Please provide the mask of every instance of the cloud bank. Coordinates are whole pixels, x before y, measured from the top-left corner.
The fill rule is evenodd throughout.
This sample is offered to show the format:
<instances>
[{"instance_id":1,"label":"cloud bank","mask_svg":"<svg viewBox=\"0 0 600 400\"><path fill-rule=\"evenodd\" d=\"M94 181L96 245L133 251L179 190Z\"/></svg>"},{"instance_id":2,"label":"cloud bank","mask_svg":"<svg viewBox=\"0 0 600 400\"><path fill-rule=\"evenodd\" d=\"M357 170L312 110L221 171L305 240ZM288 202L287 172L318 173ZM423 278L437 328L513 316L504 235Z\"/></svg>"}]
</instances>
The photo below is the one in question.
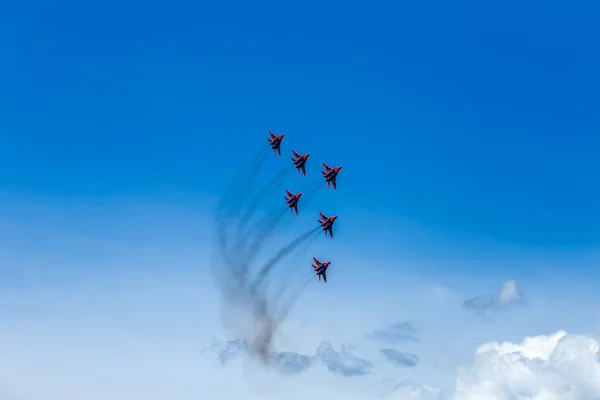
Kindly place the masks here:
<instances>
[{"instance_id":1,"label":"cloud bank","mask_svg":"<svg viewBox=\"0 0 600 400\"><path fill-rule=\"evenodd\" d=\"M323 341L318 347L313 355L305 355L293 352L284 352L274 351L268 356L279 372L288 373L299 373L315 365L319 364L325 366L328 371L345 377L362 376L370 374L373 365L371 362L356 356L343 346L339 351L335 350L331 343L327 341ZM248 355L251 350L246 341L242 340L231 340L222 342L213 338L213 344L200 353L206 353L209 349L216 355L219 361L222 366L229 365L243 355Z\"/></svg>"},{"instance_id":2,"label":"cloud bank","mask_svg":"<svg viewBox=\"0 0 600 400\"><path fill-rule=\"evenodd\" d=\"M474 364L469 368L462 368L458 375L456 392L454 398L460 400L496 399L501 400L517 399L546 400L588 400L600 398L600 343L595 338L579 335L570 335L563 331L559 331L554 334L526 338L520 343L487 343L477 349Z\"/></svg>"},{"instance_id":3,"label":"cloud bank","mask_svg":"<svg viewBox=\"0 0 600 400\"><path fill-rule=\"evenodd\" d=\"M284 385L289 385L291 398L301 398L326 399L333 394L353 399L456 400L589 400L600 398L600 341L590 336L568 334L562 330L553 334L527 337L521 343L497 342L485 343L476 350L473 364L460 368L457 374L455 391L451 392L412 380L402 379L400 371L397 376L384 376L379 365L358 357L343 348L338 351L328 342L323 342L311 357L292 353L280 353L272 356L281 359L281 365L289 368L287 372L294 372L293 383L282 380L272 385L283 385L276 393L285 393ZM418 365L418 357L391 350L386 358L397 358L408 364ZM233 354L228 347L245 348L237 342L229 342L223 354ZM274 398L248 395L247 399ZM222 368L221 373L227 374L228 368Z\"/></svg>"}]
</instances>

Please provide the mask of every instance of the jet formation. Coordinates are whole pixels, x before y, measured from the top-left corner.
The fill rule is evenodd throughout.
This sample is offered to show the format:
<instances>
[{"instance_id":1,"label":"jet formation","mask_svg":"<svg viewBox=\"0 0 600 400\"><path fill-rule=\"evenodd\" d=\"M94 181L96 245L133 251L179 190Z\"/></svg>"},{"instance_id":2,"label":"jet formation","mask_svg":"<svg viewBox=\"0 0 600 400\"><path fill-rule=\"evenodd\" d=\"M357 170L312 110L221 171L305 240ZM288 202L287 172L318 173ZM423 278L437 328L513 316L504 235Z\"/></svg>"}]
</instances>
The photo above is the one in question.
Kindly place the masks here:
<instances>
[{"instance_id":1,"label":"jet formation","mask_svg":"<svg viewBox=\"0 0 600 400\"><path fill-rule=\"evenodd\" d=\"M325 169L322 173L328 188L332 185L335 191L337 188L337 176L342 167L342 165L332 169L329 165L324 162L322 164ZM333 226L338 216L327 217L324 213L319 212L321 219L317 220L321 226L325 236L329 233L329 237L333 238ZM291 158L298 173L302 172L303 175L306 176L306 163L311 153L301 155L293 149L292 151L293 157ZM290 209L290 214L293 210L298 216L298 203L303 193L301 192L294 194L290 190L286 189L287 196L285 198L287 205ZM327 282L326 275L326 271L331 262L320 262L316 257L312 257L316 265L312 265L319 280L323 277L324 284ZM269 141L271 147L275 155L281 156L281 145L284 134L277 136L272 131L268 131L270 136Z\"/></svg>"}]
</instances>

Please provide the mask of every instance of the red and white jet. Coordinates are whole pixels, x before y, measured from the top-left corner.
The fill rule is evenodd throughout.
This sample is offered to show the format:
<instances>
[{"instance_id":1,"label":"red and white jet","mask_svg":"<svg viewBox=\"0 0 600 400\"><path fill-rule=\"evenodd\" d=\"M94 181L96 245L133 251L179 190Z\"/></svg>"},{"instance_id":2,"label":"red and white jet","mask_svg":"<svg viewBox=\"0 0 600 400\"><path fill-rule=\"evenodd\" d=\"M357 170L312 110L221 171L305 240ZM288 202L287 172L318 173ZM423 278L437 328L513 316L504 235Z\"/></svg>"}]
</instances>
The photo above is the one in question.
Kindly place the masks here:
<instances>
[{"instance_id":1,"label":"red and white jet","mask_svg":"<svg viewBox=\"0 0 600 400\"><path fill-rule=\"evenodd\" d=\"M313 259L316 264L316 265L312 264L313 269L314 268L320 282L322 276L325 284L327 282L326 273L326 271L331 262L321 262L317 259L314 256Z\"/></svg>"},{"instance_id":2,"label":"red and white jet","mask_svg":"<svg viewBox=\"0 0 600 400\"><path fill-rule=\"evenodd\" d=\"M332 183L333 185L334 190L336 190L336 178L339 172L342 168L342 166L341 166L334 168L329 167L326 163L323 163L323 167L324 166L326 170L325 171L321 171L327 183L329 188Z\"/></svg>"},{"instance_id":3,"label":"red and white jet","mask_svg":"<svg viewBox=\"0 0 600 400\"><path fill-rule=\"evenodd\" d=\"M322 219L323 220L318 220L318 221L323 229L325 236L327 236L327 232L329 232L331 238L333 238L332 228L334 223L337 218L337 216L330 217L326 217L321 211L320 213L319 213Z\"/></svg>"},{"instance_id":4,"label":"red and white jet","mask_svg":"<svg viewBox=\"0 0 600 400\"><path fill-rule=\"evenodd\" d=\"M274 154L279 154L280 157L281 155L281 151L280 147L284 134L277 136L273 133L274 132L269 131L270 138L268 139L272 149L274 150Z\"/></svg>"}]
</instances>

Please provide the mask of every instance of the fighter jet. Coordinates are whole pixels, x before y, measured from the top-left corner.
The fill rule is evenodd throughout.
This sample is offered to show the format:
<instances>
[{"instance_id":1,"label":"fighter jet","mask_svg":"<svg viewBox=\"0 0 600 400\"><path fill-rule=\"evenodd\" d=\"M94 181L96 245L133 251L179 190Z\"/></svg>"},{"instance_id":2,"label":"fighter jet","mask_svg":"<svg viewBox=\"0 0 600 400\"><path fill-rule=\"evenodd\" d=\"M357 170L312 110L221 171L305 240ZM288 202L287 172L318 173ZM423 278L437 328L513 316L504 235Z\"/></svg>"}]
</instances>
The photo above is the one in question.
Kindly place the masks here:
<instances>
[{"instance_id":1,"label":"fighter jet","mask_svg":"<svg viewBox=\"0 0 600 400\"><path fill-rule=\"evenodd\" d=\"M290 209L290 214L292 211L293 208L298 216L298 202L301 196L302 196L302 192L301 192L297 194L293 194L288 190L286 188L286 192L289 197L284 197L287 202L288 206Z\"/></svg>"},{"instance_id":2,"label":"fighter jet","mask_svg":"<svg viewBox=\"0 0 600 400\"><path fill-rule=\"evenodd\" d=\"M323 163L324 168L325 166L326 171L321 171L327 183L329 188L332 183L333 185L334 191L336 188L336 179L337 175L342 168L342 166L336 167L338 168L333 168L329 167L326 163Z\"/></svg>"},{"instance_id":3,"label":"fighter jet","mask_svg":"<svg viewBox=\"0 0 600 400\"><path fill-rule=\"evenodd\" d=\"M269 130L270 138L268 139L272 149L274 150L274 154L279 154L280 157L281 155L281 151L280 147L282 140L284 136L283 134L278 136L277 136L270 131Z\"/></svg>"},{"instance_id":4,"label":"fighter jet","mask_svg":"<svg viewBox=\"0 0 600 400\"><path fill-rule=\"evenodd\" d=\"M313 268L314 268L320 282L322 276L325 284L327 282L326 273L326 271L331 262L321 262L317 259L314 256L313 259L316 264L317 265L311 264Z\"/></svg>"},{"instance_id":5,"label":"fighter jet","mask_svg":"<svg viewBox=\"0 0 600 400\"><path fill-rule=\"evenodd\" d=\"M333 238L332 228L334 223L337 218L337 216L330 217L326 217L321 211L320 213L319 213L322 219L323 220L318 220L318 221L323 229L325 236L327 236L327 232L329 232L331 238Z\"/></svg>"},{"instance_id":6,"label":"fighter jet","mask_svg":"<svg viewBox=\"0 0 600 400\"><path fill-rule=\"evenodd\" d=\"M305 165L307 159L310 155L310 153L305 154L301 156L294 150L292 150L292 152L295 157L291 158L295 165L298 171L298 175L302 170L303 175L306 176Z\"/></svg>"}]
</instances>

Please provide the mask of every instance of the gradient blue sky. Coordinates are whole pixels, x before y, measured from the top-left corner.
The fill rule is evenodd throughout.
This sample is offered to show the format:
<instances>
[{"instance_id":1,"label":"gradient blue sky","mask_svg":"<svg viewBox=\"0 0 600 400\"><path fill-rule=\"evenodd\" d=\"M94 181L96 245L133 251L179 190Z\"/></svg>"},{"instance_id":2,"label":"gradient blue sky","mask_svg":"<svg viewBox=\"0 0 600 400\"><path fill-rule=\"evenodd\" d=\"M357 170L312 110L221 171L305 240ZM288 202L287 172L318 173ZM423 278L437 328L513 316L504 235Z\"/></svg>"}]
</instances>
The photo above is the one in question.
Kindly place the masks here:
<instances>
[{"instance_id":1,"label":"gradient blue sky","mask_svg":"<svg viewBox=\"0 0 600 400\"><path fill-rule=\"evenodd\" d=\"M285 134L282 159L270 158L267 165L275 172L290 162L291 149L310 153L307 178L294 176L287 186L295 192L319 175L320 162L343 166L336 192L323 190L307 208L300 207L302 224L313 224L318 211L340 215L335 242L320 242L314 251L334 261L330 280L337 294L364 284L365 265L377 276L398 271L471 289L464 299L496 290L504 280L513 278L542 290L544 282L572 282L592 294L599 277L600 205L600 79L599 4L560 1L372 2L367 5L349 2L214 2L210 5L189 1L101 1L6 1L0 14L0 206L3 286L10 291L38 273L63 288L83 272L193 271L205 256L194 251L210 249L211 214L215 199L243 161L267 144L267 130ZM272 194L272 205L282 201L283 192ZM553 293L575 296L564 287ZM27 274L19 266L37 266ZM377 282L365 286L377 293Z\"/></svg>"},{"instance_id":2,"label":"gradient blue sky","mask_svg":"<svg viewBox=\"0 0 600 400\"><path fill-rule=\"evenodd\" d=\"M314 174L320 160L345 165L336 206L341 210L365 210L376 215L375 222L400 216L440 232L539 247L583 249L598 245L600 236L598 173L600 64L596 10L565 2L503 2L501 6L464 1L457 4L375 3L367 7L345 2L307 3L293 7L274 2L202 6L189 2L104 2L100 5L77 2L23 2L6 3L2 18L1 112L2 190L17 194L90 199L122 195L165 197L173 193L218 193L222 179L229 177L249 150L265 144L266 130L288 133L283 152L294 148L315 154L308 168Z\"/></svg>"}]
</instances>

